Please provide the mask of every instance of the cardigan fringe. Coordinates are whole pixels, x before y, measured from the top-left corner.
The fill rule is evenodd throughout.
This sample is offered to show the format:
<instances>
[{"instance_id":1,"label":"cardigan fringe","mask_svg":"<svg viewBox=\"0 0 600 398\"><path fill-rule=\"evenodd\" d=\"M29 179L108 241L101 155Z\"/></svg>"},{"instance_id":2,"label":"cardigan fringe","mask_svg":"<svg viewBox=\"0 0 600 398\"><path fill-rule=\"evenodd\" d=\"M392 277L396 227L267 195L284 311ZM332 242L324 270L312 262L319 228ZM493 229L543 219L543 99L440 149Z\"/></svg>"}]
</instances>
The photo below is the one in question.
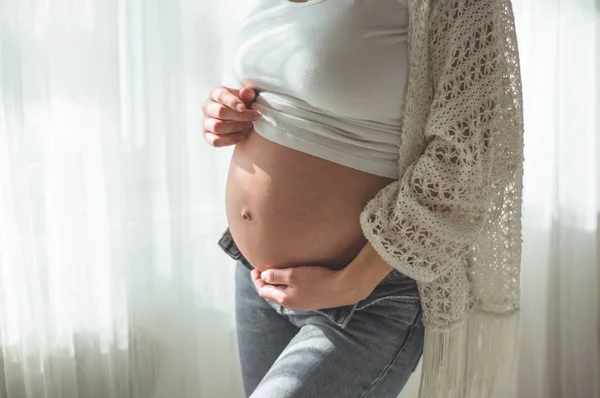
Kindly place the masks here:
<instances>
[{"instance_id":1,"label":"cardigan fringe","mask_svg":"<svg viewBox=\"0 0 600 398\"><path fill-rule=\"evenodd\" d=\"M422 367L422 375L419 398L508 398L516 396L517 374L520 342L518 338L520 310L501 315L472 311L465 320L449 329L437 329L433 327L426 327L425 344Z\"/></svg>"}]
</instances>

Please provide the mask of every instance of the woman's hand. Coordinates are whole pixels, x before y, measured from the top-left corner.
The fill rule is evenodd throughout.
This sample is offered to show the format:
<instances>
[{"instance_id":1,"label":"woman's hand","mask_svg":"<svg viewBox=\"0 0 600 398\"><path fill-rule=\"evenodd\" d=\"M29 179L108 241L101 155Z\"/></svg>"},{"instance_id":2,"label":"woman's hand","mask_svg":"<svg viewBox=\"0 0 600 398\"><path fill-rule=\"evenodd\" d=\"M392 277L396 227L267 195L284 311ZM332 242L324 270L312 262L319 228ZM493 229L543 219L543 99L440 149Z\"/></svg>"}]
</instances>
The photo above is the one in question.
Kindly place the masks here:
<instances>
[{"instance_id":1,"label":"woman's hand","mask_svg":"<svg viewBox=\"0 0 600 398\"><path fill-rule=\"evenodd\" d=\"M267 300L297 311L329 308L354 304L368 297L385 276L394 269L379 256L368 241L351 263L342 269L336 271L320 266L302 266L282 269L274 268L268 269L262 272L256 269L252 270L251 276L260 296Z\"/></svg>"},{"instance_id":2,"label":"woman's hand","mask_svg":"<svg viewBox=\"0 0 600 398\"><path fill-rule=\"evenodd\" d=\"M272 268L261 272L255 268L251 272L252 279L261 297L296 311L328 308L357 303L351 288L340 282L340 271L334 271L322 266L299 266L284 269Z\"/></svg>"},{"instance_id":3,"label":"woman's hand","mask_svg":"<svg viewBox=\"0 0 600 398\"><path fill-rule=\"evenodd\" d=\"M253 128L253 122L260 118L259 112L255 110L249 109L251 103L255 100L256 92L251 88L245 87L240 90L220 86L210 91L209 98L202 106L204 116L203 121L203 135L206 141L211 145L215 147L222 147L236 144L246 138Z\"/></svg>"}]
</instances>

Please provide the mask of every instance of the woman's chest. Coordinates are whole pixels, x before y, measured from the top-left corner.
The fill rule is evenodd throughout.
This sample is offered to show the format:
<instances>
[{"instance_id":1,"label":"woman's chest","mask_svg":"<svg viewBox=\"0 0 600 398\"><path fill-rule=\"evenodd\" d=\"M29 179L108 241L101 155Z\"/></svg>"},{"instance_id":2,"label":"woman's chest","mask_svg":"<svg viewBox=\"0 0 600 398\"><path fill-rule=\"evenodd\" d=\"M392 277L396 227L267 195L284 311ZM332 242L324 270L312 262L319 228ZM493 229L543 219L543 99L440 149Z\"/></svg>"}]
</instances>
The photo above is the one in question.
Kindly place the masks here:
<instances>
[{"instance_id":1,"label":"woman's chest","mask_svg":"<svg viewBox=\"0 0 600 398\"><path fill-rule=\"evenodd\" d=\"M403 102L403 93L408 79L408 47L407 43L408 17L407 9L396 0L315 0L304 3L292 3L287 0L261 0L258 7L243 22L235 37L235 56L233 62L233 75L241 85L251 85L259 90L283 94L305 101L311 105L340 116L381 120L393 115L397 116Z\"/></svg>"}]
</instances>

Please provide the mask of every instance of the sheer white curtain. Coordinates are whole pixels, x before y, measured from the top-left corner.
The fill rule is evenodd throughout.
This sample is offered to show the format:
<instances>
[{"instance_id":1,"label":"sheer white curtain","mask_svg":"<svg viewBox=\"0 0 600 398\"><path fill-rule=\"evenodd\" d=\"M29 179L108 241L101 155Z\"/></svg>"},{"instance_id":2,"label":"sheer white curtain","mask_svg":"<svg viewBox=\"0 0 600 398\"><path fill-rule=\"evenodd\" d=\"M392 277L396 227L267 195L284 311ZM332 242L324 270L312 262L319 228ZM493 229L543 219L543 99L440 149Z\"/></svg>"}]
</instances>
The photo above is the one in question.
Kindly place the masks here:
<instances>
[{"instance_id":1,"label":"sheer white curtain","mask_svg":"<svg viewBox=\"0 0 600 398\"><path fill-rule=\"evenodd\" d=\"M0 0L0 353L0 398L93 398L238 397L242 395L236 360L233 309L233 264L214 244L225 225L222 201L228 150L214 151L201 139L201 106L210 86L221 81L225 53L220 39L227 36L232 3L203 0Z\"/></svg>"},{"instance_id":2,"label":"sheer white curtain","mask_svg":"<svg viewBox=\"0 0 600 398\"><path fill-rule=\"evenodd\" d=\"M236 398L242 396L235 342L233 307L233 263L214 244L225 225L223 204L224 182L231 149L210 149L200 138L201 105L210 87L227 81L228 37L252 1L168 0L0 0L0 398L191 398L203 397ZM598 365L594 255L596 173L598 124L594 117L600 106L594 91L600 66L595 49L594 29L599 28L595 0L515 0L524 81L526 121L526 186L524 212L523 343L521 397L594 397L597 393ZM409 387L402 397L415 396Z\"/></svg>"},{"instance_id":3,"label":"sheer white curtain","mask_svg":"<svg viewBox=\"0 0 600 398\"><path fill-rule=\"evenodd\" d=\"M520 397L597 398L600 378L598 334L596 237L598 233L597 217L600 201L596 196L600 182L599 157L600 124L597 115L600 110L600 99L597 89L600 79L600 35L600 3L594 0L514 0L522 64L526 136L523 220L524 234L522 288L522 341Z\"/></svg>"}]
</instances>

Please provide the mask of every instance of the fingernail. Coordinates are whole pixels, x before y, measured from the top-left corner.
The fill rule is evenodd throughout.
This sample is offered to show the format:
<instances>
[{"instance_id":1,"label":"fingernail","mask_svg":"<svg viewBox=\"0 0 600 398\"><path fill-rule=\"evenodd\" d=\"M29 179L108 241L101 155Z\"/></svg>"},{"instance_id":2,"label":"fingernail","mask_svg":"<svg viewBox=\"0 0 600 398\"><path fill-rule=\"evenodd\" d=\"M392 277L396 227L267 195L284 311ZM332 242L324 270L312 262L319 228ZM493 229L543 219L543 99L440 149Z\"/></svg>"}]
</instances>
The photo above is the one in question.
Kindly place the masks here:
<instances>
[{"instance_id":1,"label":"fingernail","mask_svg":"<svg viewBox=\"0 0 600 398\"><path fill-rule=\"evenodd\" d=\"M238 103L235 107L239 112L243 111L245 107L243 103Z\"/></svg>"},{"instance_id":2,"label":"fingernail","mask_svg":"<svg viewBox=\"0 0 600 398\"><path fill-rule=\"evenodd\" d=\"M257 112L254 112L252 115L252 120L256 121L257 120L261 117L261 114Z\"/></svg>"}]
</instances>

